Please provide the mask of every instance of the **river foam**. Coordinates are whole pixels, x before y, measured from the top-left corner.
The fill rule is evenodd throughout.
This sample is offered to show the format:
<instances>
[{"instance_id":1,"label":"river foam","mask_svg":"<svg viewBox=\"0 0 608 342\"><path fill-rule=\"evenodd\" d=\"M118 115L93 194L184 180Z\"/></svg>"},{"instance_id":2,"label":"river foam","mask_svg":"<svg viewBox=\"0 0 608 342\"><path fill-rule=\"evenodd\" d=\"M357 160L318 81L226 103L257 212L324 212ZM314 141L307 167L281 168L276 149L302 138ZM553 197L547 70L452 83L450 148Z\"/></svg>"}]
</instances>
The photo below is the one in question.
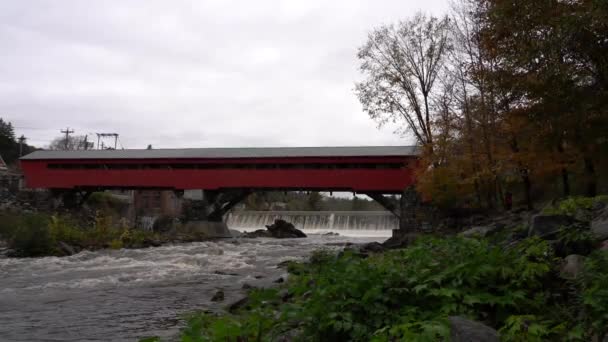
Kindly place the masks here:
<instances>
[{"instance_id":1,"label":"river foam","mask_svg":"<svg viewBox=\"0 0 608 342\"><path fill-rule=\"evenodd\" d=\"M219 288L225 292L228 302L243 295L242 285L268 286L285 272L275 266L282 261L304 258L317 248L335 249L338 244L346 242L365 242L384 239L313 235L305 239L244 239L169 245L148 249L87 251L68 257L22 258L0 258L0 341L132 341L143 336L156 335L168 337L175 335L182 323L181 314L200 309L219 310L227 304L209 301Z\"/></svg>"}]
</instances>

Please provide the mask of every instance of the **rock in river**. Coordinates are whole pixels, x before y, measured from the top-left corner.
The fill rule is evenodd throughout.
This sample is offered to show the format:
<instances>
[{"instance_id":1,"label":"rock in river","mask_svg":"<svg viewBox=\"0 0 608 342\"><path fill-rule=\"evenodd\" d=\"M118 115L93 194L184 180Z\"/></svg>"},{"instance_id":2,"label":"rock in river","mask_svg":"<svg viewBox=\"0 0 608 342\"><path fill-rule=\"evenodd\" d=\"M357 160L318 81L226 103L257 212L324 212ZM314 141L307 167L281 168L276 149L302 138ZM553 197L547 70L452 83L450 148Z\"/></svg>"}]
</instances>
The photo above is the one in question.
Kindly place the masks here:
<instances>
[{"instance_id":1,"label":"rock in river","mask_svg":"<svg viewBox=\"0 0 608 342\"><path fill-rule=\"evenodd\" d=\"M293 224L280 219L277 220L275 220L274 224L266 226L267 230L260 229L250 233L245 233L243 237L250 238L264 237L283 238L304 238L308 236L300 230L295 228Z\"/></svg>"},{"instance_id":2,"label":"rock in river","mask_svg":"<svg viewBox=\"0 0 608 342\"><path fill-rule=\"evenodd\" d=\"M293 224L290 223L283 220L278 219L271 225L267 225L266 227L273 237L278 238L306 238L307 236L300 230L295 228Z\"/></svg>"},{"instance_id":3,"label":"rock in river","mask_svg":"<svg viewBox=\"0 0 608 342\"><path fill-rule=\"evenodd\" d=\"M223 301L225 297L224 292L223 290L218 290L212 298L211 301L215 302L222 301Z\"/></svg>"}]
</instances>

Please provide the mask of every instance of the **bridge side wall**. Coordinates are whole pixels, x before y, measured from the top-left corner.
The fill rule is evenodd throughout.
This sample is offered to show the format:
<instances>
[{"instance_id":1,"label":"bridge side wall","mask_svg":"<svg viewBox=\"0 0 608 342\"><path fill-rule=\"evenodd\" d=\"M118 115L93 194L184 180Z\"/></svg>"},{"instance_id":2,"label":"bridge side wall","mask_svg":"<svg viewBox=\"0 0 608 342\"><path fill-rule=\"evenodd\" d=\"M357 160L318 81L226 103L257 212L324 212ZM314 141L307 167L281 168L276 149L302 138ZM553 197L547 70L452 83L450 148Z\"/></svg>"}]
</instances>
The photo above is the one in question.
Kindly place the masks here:
<instances>
[{"instance_id":1,"label":"bridge side wall","mask_svg":"<svg viewBox=\"0 0 608 342\"><path fill-rule=\"evenodd\" d=\"M295 164L293 168L274 168L267 166L259 169L242 167L218 168L161 168L168 163L185 162L172 160L131 161L103 160L55 161L43 160L22 160L21 164L26 178L26 186L30 188L48 188L63 189L86 188L147 188L183 190L190 189L200 189L211 190L241 188L258 189L312 190L399 193L414 182L411 158L399 157L392 157L376 158L336 158L332 159L308 158L295 158L281 161L281 165ZM49 168L49 163L68 162L76 165L80 163L89 166L96 164L101 166L89 169L76 167L72 169ZM135 165L145 163L151 168L115 169L102 167L115 163L131 163ZM242 160L229 162L254 165L280 163L270 160ZM332 168L338 163L361 163L355 168ZM324 168L297 168L306 163L316 163ZM379 166L400 163L403 167L381 167ZM159 163L158 168L154 167L153 163ZM366 164L370 166L360 166Z\"/></svg>"}]
</instances>

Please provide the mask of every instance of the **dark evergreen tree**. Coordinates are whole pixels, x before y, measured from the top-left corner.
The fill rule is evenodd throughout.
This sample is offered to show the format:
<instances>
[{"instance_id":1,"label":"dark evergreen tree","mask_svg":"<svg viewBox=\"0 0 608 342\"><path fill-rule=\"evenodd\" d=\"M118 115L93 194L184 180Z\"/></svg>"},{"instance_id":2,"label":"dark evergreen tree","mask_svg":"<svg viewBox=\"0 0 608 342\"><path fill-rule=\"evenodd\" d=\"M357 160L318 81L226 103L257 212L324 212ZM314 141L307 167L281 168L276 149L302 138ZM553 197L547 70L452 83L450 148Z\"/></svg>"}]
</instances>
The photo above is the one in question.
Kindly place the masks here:
<instances>
[{"instance_id":1,"label":"dark evergreen tree","mask_svg":"<svg viewBox=\"0 0 608 342\"><path fill-rule=\"evenodd\" d=\"M0 118L0 154L3 158L6 163L10 165L18 158L18 144L15 139L14 129L11 123L7 122Z\"/></svg>"}]
</instances>

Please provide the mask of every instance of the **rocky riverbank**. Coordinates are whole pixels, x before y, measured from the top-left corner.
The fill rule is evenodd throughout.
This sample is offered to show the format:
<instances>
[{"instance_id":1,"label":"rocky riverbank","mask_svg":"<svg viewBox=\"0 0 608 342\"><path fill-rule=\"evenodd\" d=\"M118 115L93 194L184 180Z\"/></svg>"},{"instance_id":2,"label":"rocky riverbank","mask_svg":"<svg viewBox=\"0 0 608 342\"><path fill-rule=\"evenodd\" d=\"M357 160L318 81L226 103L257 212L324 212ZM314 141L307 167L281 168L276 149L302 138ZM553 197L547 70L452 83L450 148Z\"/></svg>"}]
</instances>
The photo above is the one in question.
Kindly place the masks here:
<instances>
[{"instance_id":1,"label":"rocky riverbank","mask_svg":"<svg viewBox=\"0 0 608 342\"><path fill-rule=\"evenodd\" d=\"M266 230L260 230L249 233L243 233L228 229L224 223L218 222L189 222L183 225L179 224L160 231L146 231L113 225L107 217L98 216L93 219L90 227L79 225L76 220L68 216L48 215L36 213L30 213L0 212L0 256L13 257L70 256L85 250L90 251L105 249L119 249L123 248L136 249L155 247L170 244L211 241L218 239L231 239L236 237L251 238L267 237L272 238L303 238L307 235L286 221L278 220L272 225L268 225Z\"/></svg>"},{"instance_id":2,"label":"rocky riverbank","mask_svg":"<svg viewBox=\"0 0 608 342\"><path fill-rule=\"evenodd\" d=\"M289 278L276 288L254 289L245 297L229 305L223 314L197 314L192 316L182 334L184 340L200 338L211 340L224 339L246 340L260 337L278 341L290 341L304 335L319 340L403 340L502 341L547 340L600 341L607 336L608 316L608 254L605 230L608 216L605 198L574 198L562 201L535 213L514 213L486 218L483 225L472 226L455 235L437 237L432 234L404 234L384 243L349 244L339 253L316 252L307 263L288 263Z\"/></svg>"},{"instance_id":3,"label":"rocky riverbank","mask_svg":"<svg viewBox=\"0 0 608 342\"><path fill-rule=\"evenodd\" d=\"M212 240L219 236L210 227L201 227L209 229L195 229L189 226L181 225L162 231L148 231L130 228L120 220L116 220L109 216L94 215L92 219L85 220L69 215L5 211L0 213L0 251L3 256L14 257L70 256L83 251L94 251L104 249L138 249L152 247L158 247L162 245L205 241ZM220 236L230 238L229 230L224 229L227 235Z\"/></svg>"}]
</instances>

